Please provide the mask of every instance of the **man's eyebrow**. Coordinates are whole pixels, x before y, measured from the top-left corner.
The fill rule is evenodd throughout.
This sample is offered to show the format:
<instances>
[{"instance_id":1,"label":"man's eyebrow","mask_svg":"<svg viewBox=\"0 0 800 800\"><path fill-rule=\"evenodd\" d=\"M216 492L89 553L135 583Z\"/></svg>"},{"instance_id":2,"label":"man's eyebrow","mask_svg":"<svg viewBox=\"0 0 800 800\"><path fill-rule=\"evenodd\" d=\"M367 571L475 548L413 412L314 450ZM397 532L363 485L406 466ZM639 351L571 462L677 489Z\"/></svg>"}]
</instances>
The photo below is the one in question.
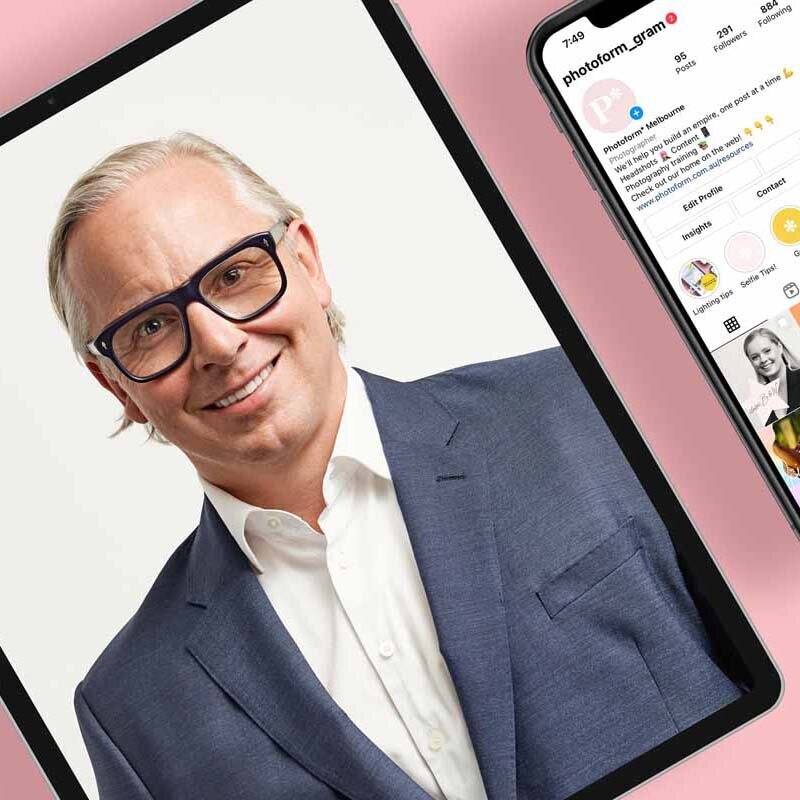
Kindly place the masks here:
<instances>
[{"instance_id":1,"label":"man's eyebrow","mask_svg":"<svg viewBox=\"0 0 800 800\"><path fill-rule=\"evenodd\" d=\"M127 298L124 303L118 303L113 306L108 314L109 318L106 326L138 307L147 303L155 297L166 292L148 293L142 291L134 294L132 298Z\"/></svg>"},{"instance_id":2,"label":"man's eyebrow","mask_svg":"<svg viewBox=\"0 0 800 800\"><path fill-rule=\"evenodd\" d=\"M232 239L227 240L226 242L216 249L212 256L201 263L199 263L193 267L190 275L194 275L198 271L227 252L227 251L244 242L252 238L255 234L251 233L243 236L238 236Z\"/></svg>"},{"instance_id":3,"label":"man's eyebrow","mask_svg":"<svg viewBox=\"0 0 800 800\"><path fill-rule=\"evenodd\" d=\"M237 245L253 237L253 233L237 237L228 241L221 247L220 247L212 258L207 260L204 264L208 263L215 258ZM198 268L202 267L204 265L198 265Z\"/></svg>"}]
</instances>

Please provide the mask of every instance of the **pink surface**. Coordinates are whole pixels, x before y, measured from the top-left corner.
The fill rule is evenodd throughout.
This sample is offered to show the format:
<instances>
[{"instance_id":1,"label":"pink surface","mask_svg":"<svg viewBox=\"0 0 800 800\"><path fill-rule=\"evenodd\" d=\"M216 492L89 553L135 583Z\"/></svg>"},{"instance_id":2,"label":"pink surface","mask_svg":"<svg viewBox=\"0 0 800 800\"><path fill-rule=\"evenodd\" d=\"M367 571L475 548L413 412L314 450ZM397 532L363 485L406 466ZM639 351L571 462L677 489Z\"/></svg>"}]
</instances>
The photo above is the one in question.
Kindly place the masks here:
<instances>
[{"instance_id":1,"label":"pink surface","mask_svg":"<svg viewBox=\"0 0 800 800\"><path fill-rule=\"evenodd\" d=\"M780 708L636 791L633 797L649 799L787 797L795 793L796 732L800 723L800 696L793 679L800 669L800 649L795 632L800 609L800 548L731 426L625 244L620 240L571 156L565 140L557 134L525 68L524 49L530 30L558 3L545 0L401 0L419 42L608 371L788 682ZM110 0L30 0L23 4L4 3L0 15L0 109L13 106L190 3L185 0L138 0L124 4ZM9 722L0 715L0 796L34 798L49 796Z\"/></svg>"},{"instance_id":2,"label":"pink surface","mask_svg":"<svg viewBox=\"0 0 800 800\"><path fill-rule=\"evenodd\" d=\"M13 722L8 716L4 706L0 702L0 798L24 798L28 800L50 800L53 796L37 764L32 758L26 744L19 735Z\"/></svg>"}]
</instances>

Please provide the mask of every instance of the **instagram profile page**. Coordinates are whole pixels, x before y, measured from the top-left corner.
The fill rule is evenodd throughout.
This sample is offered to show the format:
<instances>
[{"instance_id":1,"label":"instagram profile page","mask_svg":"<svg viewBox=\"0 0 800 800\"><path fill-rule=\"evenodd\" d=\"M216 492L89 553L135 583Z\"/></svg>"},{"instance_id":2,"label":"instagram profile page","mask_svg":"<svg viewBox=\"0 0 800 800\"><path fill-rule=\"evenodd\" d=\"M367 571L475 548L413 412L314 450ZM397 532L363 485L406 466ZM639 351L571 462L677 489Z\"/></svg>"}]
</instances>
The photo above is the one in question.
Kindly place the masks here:
<instances>
[{"instance_id":1,"label":"instagram profile page","mask_svg":"<svg viewBox=\"0 0 800 800\"><path fill-rule=\"evenodd\" d=\"M708 348L796 501L800 504L800 56L800 10L786 2L664 2L658 0L607 27L597 27L584 17L557 32L544 45L543 60L565 101L704 344Z\"/></svg>"}]
</instances>

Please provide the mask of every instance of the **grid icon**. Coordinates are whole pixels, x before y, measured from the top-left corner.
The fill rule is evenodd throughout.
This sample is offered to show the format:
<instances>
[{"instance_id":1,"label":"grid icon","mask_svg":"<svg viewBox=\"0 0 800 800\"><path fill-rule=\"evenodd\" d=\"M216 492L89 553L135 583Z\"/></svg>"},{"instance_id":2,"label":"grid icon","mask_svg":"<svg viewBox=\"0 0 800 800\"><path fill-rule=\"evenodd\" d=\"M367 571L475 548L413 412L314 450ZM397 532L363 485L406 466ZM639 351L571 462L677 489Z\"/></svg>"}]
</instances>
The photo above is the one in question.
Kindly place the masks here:
<instances>
[{"instance_id":1,"label":"grid icon","mask_svg":"<svg viewBox=\"0 0 800 800\"><path fill-rule=\"evenodd\" d=\"M732 333L741 328L741 326L736 317L734 316L724 320L723 323L727 332Z\"/></svg>"}]
</instances>

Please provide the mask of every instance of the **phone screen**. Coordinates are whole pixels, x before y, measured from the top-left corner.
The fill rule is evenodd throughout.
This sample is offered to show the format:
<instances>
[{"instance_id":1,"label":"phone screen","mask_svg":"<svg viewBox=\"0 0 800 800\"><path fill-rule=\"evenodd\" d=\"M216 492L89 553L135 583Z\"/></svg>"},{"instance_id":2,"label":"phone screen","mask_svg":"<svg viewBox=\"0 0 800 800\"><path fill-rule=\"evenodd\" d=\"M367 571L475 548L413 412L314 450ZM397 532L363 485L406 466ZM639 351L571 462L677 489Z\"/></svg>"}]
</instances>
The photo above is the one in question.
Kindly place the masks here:
<instances>
[{"instance_id":1,"label":"phone screen","mask_svg":"<svg viewBox=\"0 0 800 800\"><path fill-rule=\"evenodd\" d=\"M545 66L623 208L627 211L679 306L712 356L795 499L800 501L800 62L797 45L800 35L800 9L784 2L687 2L683 0L657 0L611 24L600 27L584 16L552 34L541 52Z\"/></svg>"}]
</instances>

